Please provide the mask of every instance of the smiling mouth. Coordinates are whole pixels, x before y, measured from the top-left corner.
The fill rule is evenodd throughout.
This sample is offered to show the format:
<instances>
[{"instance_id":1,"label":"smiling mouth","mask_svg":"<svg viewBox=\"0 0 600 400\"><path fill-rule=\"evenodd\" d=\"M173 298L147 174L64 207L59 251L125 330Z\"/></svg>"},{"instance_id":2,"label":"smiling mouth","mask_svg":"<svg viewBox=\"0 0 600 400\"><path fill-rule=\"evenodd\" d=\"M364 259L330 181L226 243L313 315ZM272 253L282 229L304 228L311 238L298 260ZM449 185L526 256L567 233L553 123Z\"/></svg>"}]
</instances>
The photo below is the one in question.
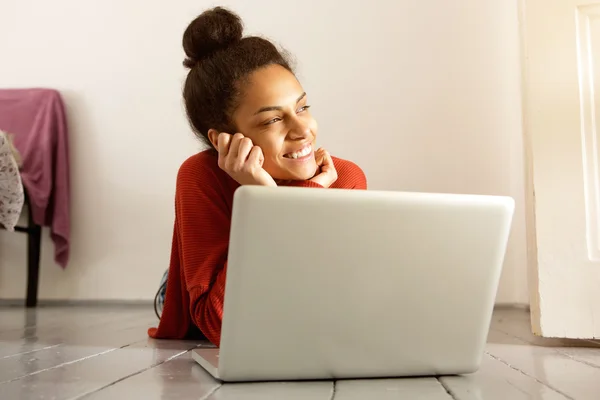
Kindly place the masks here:
<instances>
[{"instance_id":1,"label":"smiling mouth","mask_svg":"<svg viewBox=\"0 0 600 400\"><path fill-rule=\"evenodd\" d=\"M293 159L302 159L308 157L312 152L312 145L309 144L297 151L290 153L284 154L283 156L284 158Z\"/></svg>"}]
</instances>

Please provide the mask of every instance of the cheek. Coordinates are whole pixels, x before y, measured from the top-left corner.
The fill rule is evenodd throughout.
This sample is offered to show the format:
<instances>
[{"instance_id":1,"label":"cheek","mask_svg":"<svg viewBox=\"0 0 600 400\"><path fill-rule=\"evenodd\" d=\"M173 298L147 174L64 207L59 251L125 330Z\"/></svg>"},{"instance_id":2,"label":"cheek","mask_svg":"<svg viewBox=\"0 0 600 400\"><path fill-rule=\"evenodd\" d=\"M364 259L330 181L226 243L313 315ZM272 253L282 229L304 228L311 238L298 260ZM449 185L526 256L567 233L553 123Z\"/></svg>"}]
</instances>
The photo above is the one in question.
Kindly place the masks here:
<instances>
[{"instance_id":1,"label":"cheek","mask_svg":"<svg viewBox=\"0 0 600 400\"><path fill-rule=\"evenodd\" d=\"M281 153L284 142L284 137L280 136L282 135L265 134L253 140L253 143L261 148L266 159L276 159Z\"/></svg>"},{"instance_id":2,"label":"cheek","mask_svg":"<svg viewBox=\"0 0 600 400\"><path fill-rule=\"evenodd\" d=\"M309 120L307 123L313 135L316 137L318 132L318 124L316 120L311 116Z\"/></svg>"}]
</instances>

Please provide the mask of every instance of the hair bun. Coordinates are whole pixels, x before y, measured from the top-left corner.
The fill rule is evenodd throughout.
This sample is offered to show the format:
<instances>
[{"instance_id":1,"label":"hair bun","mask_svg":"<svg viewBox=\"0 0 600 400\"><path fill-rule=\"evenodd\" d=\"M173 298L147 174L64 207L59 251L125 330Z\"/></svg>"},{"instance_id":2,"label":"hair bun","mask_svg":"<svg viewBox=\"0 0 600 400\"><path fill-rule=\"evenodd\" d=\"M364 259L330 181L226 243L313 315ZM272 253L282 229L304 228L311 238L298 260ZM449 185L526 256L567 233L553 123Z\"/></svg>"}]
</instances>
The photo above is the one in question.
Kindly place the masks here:
<instances>
[{"instance_id":1,"label":"hair bun","mask_svg":"<svg viewBox=\"0 0 600 400\"><path fill-rule=\"evenodd\" d=\"M192 21L185 31L183 37L183 47L187 57L183 62L184 66L191 68L199 62L208 57L215 52L225 48L242 39L243 27L243 23L239 16L232 12L221 7L217 7L206 11L201 14Z\"/></svg>"}]
</instances>

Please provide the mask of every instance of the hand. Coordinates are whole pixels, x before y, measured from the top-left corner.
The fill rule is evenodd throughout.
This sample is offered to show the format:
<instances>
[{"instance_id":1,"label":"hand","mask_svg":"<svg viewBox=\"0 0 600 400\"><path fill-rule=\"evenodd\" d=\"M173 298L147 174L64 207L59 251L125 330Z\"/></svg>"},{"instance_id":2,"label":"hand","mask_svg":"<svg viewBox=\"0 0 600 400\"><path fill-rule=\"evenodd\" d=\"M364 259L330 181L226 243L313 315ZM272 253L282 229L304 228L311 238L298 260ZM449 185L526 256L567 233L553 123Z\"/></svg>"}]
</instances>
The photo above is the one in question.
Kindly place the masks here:
<instances>
[{"instance_id":1,"label":"hand","mask_svg":"<svg viewBox=\"0 0 600 400\"><path fill-rule=\"evenodd\" d=\"M319 167L319 171L317 175L309 181L317 183L326 188L330 187L337 179L338 177L333 161L329 153L323 148L319 148L315 153L315 158L316 162Z\"/></svg>"},{"instance_id":2,"label":"hand","mask_svg":"<svg viewBox=\"0 0 600 400\"><path fill-rule=\"evenodd\" d=\"M237 133L233 136L227 133L220 133L218 137L218 151L219 155L218 162L219 167L226 172L235 180L242 185L277 186L272 177L263 169L264 157L263 153L260 147L254 145L250 138L244 137L241 133Z\"/></svg>"}]
</instances>

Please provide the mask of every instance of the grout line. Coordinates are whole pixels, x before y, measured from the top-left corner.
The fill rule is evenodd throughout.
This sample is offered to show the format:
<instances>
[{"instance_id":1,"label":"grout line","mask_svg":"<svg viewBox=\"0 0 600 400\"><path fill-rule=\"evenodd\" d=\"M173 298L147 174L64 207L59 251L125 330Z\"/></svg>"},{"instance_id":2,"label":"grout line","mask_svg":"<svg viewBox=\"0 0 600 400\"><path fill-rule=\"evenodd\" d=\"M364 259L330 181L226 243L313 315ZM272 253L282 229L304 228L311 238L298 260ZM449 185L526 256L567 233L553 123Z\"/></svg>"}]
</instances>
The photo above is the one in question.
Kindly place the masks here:
<instances>
[{"instance_id":1,"label":"grout line","mask_svg":"<svg viewBox=\"0 0 600 400\"><path fill-rule=\"evenodd\" d=\"M560 350L554 348L548 347L547 348L551 349L557 353L570 359L573 361L586 365L592 368L599 369L600 369L600 365L589 362L588 361L579 359L572 355Z\"/></svg>"},{"instance_id":2,"label":"grout line","mask_svg":"<svg viewBox=\"0 0 600 400\"><path fill-rule=\"evenodd\" d=\"M126 347L132 344L144 342L142 340L135 340L127 344L119 346L118 344L110 344L105 347L114 346L118 346L99 353L93 354L77 359L69 361L66 361L60 364L45 368L41 370L30 372L26 375L24 375L4 381L0 381L0 385L7 383L49 370L81 361L85 360L89 358L108 353L108 352ZM63 336L62 342L46 346L42 348L27 351L20 353L8 355L0 357L0 361L6 360L12 357L22 356L28 354L38 353L44 351L51 350L58 347L66 345L69 339L65 340ZM146 324L140 325L135 324L121 329L114 330L112 331L118 333L138 329ZM27 339L22 339L15 343L20 343L24 344L27 343ZM51 337L51 341L54 341L55 337ZM124 343L121 340L120 343Z\"/></svg>"},{"instance_id":3,"label":"grout line","mask_svg":"<svg viewBox=\"0 0 600 400\"><path fill-rule=\"evenodd\" d=\"M510 379L505 379L505 382L509 385L514 388L521 393L527 396L527 397L531 397L531 394L512 382L511 381Z\"/></svg>"},{"instance_id":4,"label":"grout line","mask_svg":"<svg viewBox=\"0 0 600 400\"><path fill-rule=\"evenodd\" d=\"M65 345L62 343L58 343L60 344L56 344L37 349L27 351L6 356L0 357L0 361L1 360L13 357L26 355L45 350L47 350Z\"/></svg>"},{"instance_id":5,"label":"grout line","mask_svg":"<svg viewBox=\"0 0 600 400\"><path fill-rule=\"evenodd\" d=\"M571 400L576 400L570 396L558 389L547 383L542 381L536 377L528 374L522 370L514 366L502 359L486 351L485 354L495 360L524 375L530 378L543 385Z\"/></svg>"},{"instance_id":6,"label":"grout line","mask_svg":"<svg viewBox=\"0 0 600 400\"><path fill-rule=\"evenodd\" d=\"M441 379L440 377L436 377L437 382L438 382L449 396L454 400L460 400L456 396L452 391L450 387L445 384Z\"/></svg>"},{"instance_id":7,"label":"grout line","mask_svg":"<svg viewBox=\"0 0 600 400\"><path fill-rule=\"evenodd\" d=\"M210 399L217 391L223 387L223 384L220 384L214 388L204 397L198 400L210 400Z\"/></svg>"},{"instance_id":8,"label":"grout line","mask_svg":"<svg viewBox=\"0 0 600 400\"><path fill-rule=\"evenodd\" d=\"M75 360L67 362L57 365L44 369L40 370L24 375L6 381L0 382L0 385L5 384L22 379L27 377L32 376L51 370L72 364L92 358L120 349L130 346L129 344L124 346L117 348L110 349L99 353L88 356Z\"/></svg>"},{"instance_id":9,"label":"grout line","mask_svg":"<svg viewBox=\"0 0 600 400\"><path fill-rule=\"evenodd\" d=\"M334 400L335 396L336 398L337 390L337 381L333 380L335 381L332 381L332 391L331 396L329 400Z\"/></svg>"},{"instance_id":10,"label":"grout line","mask_svg":"<svg viewBox=\"0 0 600 400\"><path fill-rule=\"evenodd\" d=\"M600 369L600 365L589 362L585 360L580 359L564 351L560 350L560 348L545 346L536 344L533 342L515 334L496 328L493 328L494 331L499 332L518 340L524 343L532 346L537 347L548 349L552 351L568 358L576 362L581 363L588 366L596 369ZM581 340L587 342L592 342L589 340Z\"/></svg>"},{"instance_id":11,"label":"grout line","mask_svg":"<svg viewBox=\"0 0 600 400\"><path fill-rule=\"evenodd\" d=\"M82 399L103 390L127 379L133 377L151 369L161 365L170 361L184 354L188 353L192 349L199 346L195 346L190 349L180 352L172 356L167 358L160 362L152 364L148 367L142 369L130 374L120 378L108 384L96 389L94 389L86 393L76 396L71 399Z\"/></svg>"}]
</instances>

